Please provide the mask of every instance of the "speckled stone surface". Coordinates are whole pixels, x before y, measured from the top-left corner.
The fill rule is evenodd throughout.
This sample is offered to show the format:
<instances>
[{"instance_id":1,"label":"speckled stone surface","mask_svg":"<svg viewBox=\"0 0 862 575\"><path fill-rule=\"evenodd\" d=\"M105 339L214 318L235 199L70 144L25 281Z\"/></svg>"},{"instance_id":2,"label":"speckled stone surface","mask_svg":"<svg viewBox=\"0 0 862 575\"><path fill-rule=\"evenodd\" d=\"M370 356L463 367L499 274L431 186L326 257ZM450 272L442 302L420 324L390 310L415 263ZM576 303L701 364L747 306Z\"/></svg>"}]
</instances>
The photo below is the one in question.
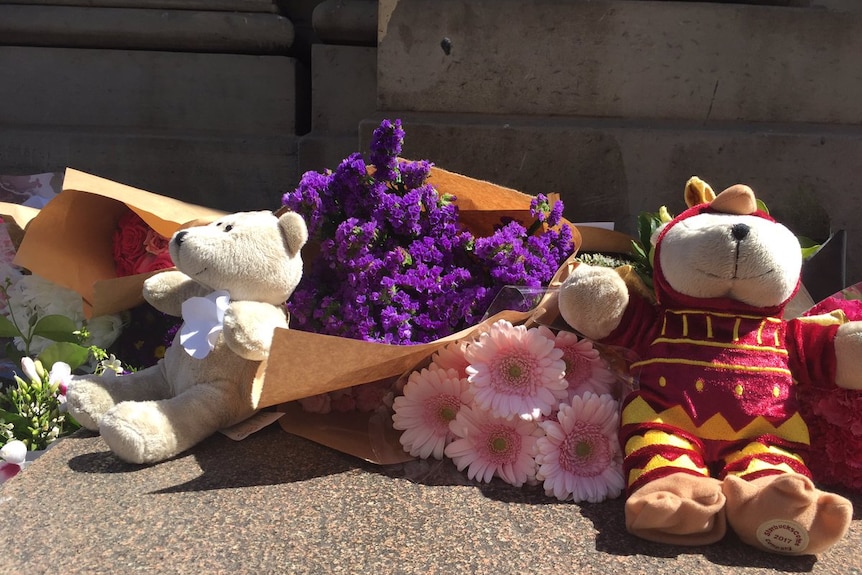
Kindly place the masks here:
<instances>
[{"instance_id":1,"label":"speckled stone surface","mask_svg":"<svg viewBox=\"0 0 862 575\"><path fill-rule=\"evenodd\" d=\"M847 538L823 556L784 557L754 551L730 536L717 545L698 548L672 547L644 542L625 533L621 499L587 506L556 502L533 489L515 489L502 484L474 485L444 465L428 467L417 464L380 468L288 434L275 424L239 443L217 434L179 458L153 466L132 466L116 460L96 434L81 432L56 444L21 474L0 486L0 574L83 573L253 573L496 574L515 573L630 574L797 573L862 575L862 496L851 495L857 511Z\"/></svg>"}]
</instances>

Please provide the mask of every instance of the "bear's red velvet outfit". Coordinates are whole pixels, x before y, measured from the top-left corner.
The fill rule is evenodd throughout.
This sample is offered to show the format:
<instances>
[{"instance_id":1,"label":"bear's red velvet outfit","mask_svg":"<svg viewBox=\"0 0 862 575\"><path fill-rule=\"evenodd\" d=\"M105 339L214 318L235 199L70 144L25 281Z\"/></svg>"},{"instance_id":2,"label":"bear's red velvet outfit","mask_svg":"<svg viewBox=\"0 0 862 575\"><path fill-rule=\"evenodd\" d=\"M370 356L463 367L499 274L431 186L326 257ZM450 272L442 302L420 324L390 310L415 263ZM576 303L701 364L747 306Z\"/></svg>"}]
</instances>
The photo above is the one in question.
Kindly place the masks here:
<instances>
[{"instance_id":1,"label":"bear's red velvet outfit","mask_svg":"<svg viewBox=\"0 0 862 575\"><path fill-rule=\"evenodd\" d=\"M660 265L661 239L676 222L711 209L707 203L686 210L660 234L656 249L654 282L656 287L657 305L633 292L619 327L602 342L632 348L641 359L632 366L640 387L627 398L623 411L620 439L626 455L625 469L630 493L652 480L677 472L721 478L730 473L746 479L792 471L811 477L805 463L809 443L808 430L797 408L794 386L800 384L826 384L835 380L835 351L832 343L839 324L828 317L782 320L785 303L769 308L758 308L727 298L700 299L678 293L666 283ZM767 214L759 211L752 215L772 220Z\"/></svg>"}]
</instances>

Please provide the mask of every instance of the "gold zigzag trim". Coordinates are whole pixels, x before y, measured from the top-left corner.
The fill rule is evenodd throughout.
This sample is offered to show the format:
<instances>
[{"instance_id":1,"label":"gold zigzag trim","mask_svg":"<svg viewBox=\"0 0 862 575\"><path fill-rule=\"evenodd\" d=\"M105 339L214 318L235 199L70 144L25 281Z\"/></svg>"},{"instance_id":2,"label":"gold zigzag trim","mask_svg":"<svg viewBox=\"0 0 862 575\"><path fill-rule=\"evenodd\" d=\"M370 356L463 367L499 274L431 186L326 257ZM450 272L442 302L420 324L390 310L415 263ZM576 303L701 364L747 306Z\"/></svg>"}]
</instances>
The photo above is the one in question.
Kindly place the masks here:
<instances>
[{"instance_id":1,"label":"gold zigzag trim","mask_svg":"<svg viewBox=\"0 0 862 575\"><path fill-rule=\"evenodd\" d=\"M694 445L690 442L676 435L660 430L650 430L645 433L632 436L626 443L624 447L624 451L627 456L645 447L660 445L680 448L691 451L695 451Z\"/></svg>"},{"instance_id":2,"label":"gold zigzag trim","mask_svg":"<svg viewBox=\"0 0 862 575\"><path fill-rule=\"evenodd\" d=\"M727 464L731 464L744 458L751 456L755 458L751 461L757 461L757 457L765 455L777 455L794 460L800 463L804 463L801 457L797 454L777 446L773 445L764 445L760 443L754 442L748 444L742 449L726 456L725 460ZM749 463L749 470L758 470L752 468L753 463Z\"/></svg>"},{"instance_id":3,"label":"gold zigzag trim","mask_svg":"<svg viewBox=\"0 0 862 575\"><path fill-rule=\"evenodd\" d=\"M749 474L764 471L779 470L788 473L796 473L797 471L789 465L785 463L775 464L768 463L754 458L745 469L741 471L736 471L732 473L739 477L743 477Z\"/></svg>"},{"instance_id":4,"label":"gold zigzag trim","mask_svg":"<svg viewBox=\"0 0 862 575\"><path fill-rule=\"evenodd\" d=\"M809 445L810 439L807 426L798 412L782 424L776 427L762 416L758 416L740 430L735 430L721 414L716 414L698 427L681 406L675 406L658 413L641 397L637 397L628 404L622 413L622 424L626 425L650 422L662 423L676 427L703 439L729 441L766 435L773 435L791 441Z\"/></svg>"},{"instance_id":5,"label":"gold zigzag trim","mask_svg":"<svg viewBox=\"0 0 862 575\"><path fill-rule=\"evenodd\" d=\"M698 465L690 459L688 455L682 455L676 459L670 460L660 455L657 455L649 460L644 468L634 468L630 469L628 477L628 485L632 485L636 481L644 474L653 470L666 467L672 467L692 470L703 475L708 475L708 470Z\"/></svg>"}]
</instances>

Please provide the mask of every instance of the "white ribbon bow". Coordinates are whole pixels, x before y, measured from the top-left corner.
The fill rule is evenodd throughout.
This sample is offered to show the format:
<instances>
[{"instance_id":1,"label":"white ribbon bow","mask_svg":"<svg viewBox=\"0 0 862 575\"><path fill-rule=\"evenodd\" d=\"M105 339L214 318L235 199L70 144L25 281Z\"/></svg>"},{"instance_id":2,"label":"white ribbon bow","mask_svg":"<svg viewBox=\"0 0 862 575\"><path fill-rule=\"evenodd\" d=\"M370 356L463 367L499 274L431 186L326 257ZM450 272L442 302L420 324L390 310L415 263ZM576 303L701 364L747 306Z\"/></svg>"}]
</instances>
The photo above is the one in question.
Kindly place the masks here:
<instances>
[{"instance_id":1,"label":"white ribbon bow","mask_svg":"<svg viewBox=\"0 0 862 575\"><path fill-rule=\"evenodd\" d=\"M224 290L218 290L204 297L191 297L182 304L182 315L184 323L180 331L180 343L187 353L196 359L204 359L214 347L220 334L223 329L224 315L230 300L230 294Z\"/></svg>"}]
</instances>

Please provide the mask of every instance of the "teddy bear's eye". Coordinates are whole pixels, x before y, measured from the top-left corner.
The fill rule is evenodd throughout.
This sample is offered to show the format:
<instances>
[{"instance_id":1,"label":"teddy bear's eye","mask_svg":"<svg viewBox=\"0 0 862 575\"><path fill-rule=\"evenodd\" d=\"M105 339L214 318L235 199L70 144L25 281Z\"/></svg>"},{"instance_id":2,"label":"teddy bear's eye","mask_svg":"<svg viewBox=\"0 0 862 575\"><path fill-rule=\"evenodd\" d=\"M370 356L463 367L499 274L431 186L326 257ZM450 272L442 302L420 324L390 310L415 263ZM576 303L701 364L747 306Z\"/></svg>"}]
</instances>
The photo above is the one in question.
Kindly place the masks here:
<instances>
[{"instance_id":1,"label":"teddy bear's eye","mask_svg":"<svg viewBox=\"0 0 862 575\"><path fill-rule=\"evenodd\" d=\"M227 232L231 231L233 227L233 226L229 224L224 227L224 231Z\"/></svg>"}]
</instances>

